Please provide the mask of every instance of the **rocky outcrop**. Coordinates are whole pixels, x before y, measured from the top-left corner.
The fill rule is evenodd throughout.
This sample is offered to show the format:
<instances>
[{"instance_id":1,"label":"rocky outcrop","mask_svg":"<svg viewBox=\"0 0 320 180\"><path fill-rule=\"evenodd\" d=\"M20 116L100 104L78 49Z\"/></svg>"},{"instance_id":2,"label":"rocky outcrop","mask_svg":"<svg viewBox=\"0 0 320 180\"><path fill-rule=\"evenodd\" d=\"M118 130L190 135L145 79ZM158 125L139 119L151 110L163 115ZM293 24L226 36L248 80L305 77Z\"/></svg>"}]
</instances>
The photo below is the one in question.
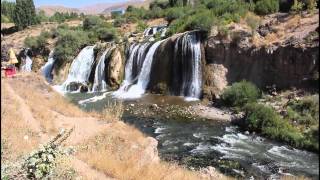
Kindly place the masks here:
<instances>
[{"instance_id":1,"label":"rocky outcrop","mask_svg":"<svg viewBox=\"0 0 320 180\"><path fill-rule=\"evenodd\" d=\"M318 78L319 52L318 24L311 21L306 23L303 29L299 26L294 30L286 29L288 36L270 43L255 45L250 34L243 30L237 31L238 37L231 40L227 40L217 36L209 37L205 44L205 53L206 59L203 94L205 99L213 100L219 97L225 87L233 83L244 79L252 82L262 89L268 86L275 85L277 89L287 89L293 87L307 89L317 88L314 85ZM275 21L269 21L268 28L264 27L259 28L259 32L265 36L274 32L267 29L274 29L275 25L278 30L281 23ZM296 32L299 27L302 31ZM304 18L299 21L304 23ZM282 13L281 18L284 18Z\"/></svg>"},{"instance_id":2,"label":"rocky outcrop","mask_svg":"<svg viewBox=\"0 0 320 180\"><path fill-rule=\"evenodd\" d=\"M106 65L107 69L106 68L107 76L107 84L114 90L119 88L124 76L124 62L120 47L116 47L112 52L109 58L108 64Z\"/></svg>"}]
</instances>

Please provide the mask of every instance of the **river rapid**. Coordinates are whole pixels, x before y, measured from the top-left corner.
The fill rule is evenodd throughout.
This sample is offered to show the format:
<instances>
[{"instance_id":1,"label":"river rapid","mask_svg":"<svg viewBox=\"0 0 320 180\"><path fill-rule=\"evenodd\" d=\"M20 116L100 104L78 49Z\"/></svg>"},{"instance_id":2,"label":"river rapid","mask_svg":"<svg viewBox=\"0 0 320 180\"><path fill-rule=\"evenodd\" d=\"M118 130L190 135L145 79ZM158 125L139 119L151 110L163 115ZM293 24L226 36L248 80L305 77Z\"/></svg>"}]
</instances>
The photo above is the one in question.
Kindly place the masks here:
<instances>
[{"instance_id":1,"label":"river rapid","mask_svg":"<svg viewBox=\"0 0 320 180\"><path fill-rule=\"evenodd\" d=\"M139 113L133 113L127 108L137 108L142 104L173 104L181 106L189 106L198 102L185 102L181 97L174 97L154 95L146 95L136 100L121 100L124 106L124 112L121 119L125 122L134 126L147 135L153 137L158 140L158 149L161 159L176 162L191 169L198 169L203 167L212 166L224 173L242 179L280 179L282 175L297 176L302 176L314 179L319 179L319 159L318 154L313 153L292 148L284 144L269 140L259 136L240 132L237 127L233 126L228 122L198 119L192 121L176 120L171 120L160 116L150 117L141 116ZM66 96L69 100L87 111L101 111L106 107L120 101L112 97L111 93L100 93L67 93Z\"/></svg>"}]
</instances>

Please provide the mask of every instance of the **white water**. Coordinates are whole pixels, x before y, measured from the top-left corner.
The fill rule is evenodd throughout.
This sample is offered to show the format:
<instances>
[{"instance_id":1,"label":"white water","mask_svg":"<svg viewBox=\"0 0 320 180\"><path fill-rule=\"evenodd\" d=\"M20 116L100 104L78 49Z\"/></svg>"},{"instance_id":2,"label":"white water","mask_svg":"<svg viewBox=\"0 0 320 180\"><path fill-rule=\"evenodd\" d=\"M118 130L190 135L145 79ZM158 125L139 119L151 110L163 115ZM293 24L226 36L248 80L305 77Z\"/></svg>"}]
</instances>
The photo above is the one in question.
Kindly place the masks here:
<instances>
[{"instance_id":1,"label":"white water","mask_svg":"<svg viewBox=\"0 0 320 180\"><path fill-rule=\"evenodd\" d=\"M81 51L78 55L73 61L70 68L68 76L65 82L60 86L55 86L55 89L59 91L59 92L64 91L65 93L68 84L72 82L76 82L84 84L87 84L92 68L92 67L94 60L94 47L96 46L88 46L81 50Z\"/></svg>"},{"instance_id":2,"label":"white water","mask_svg":"<svg viewBox=\"0 0 320 180\"><path fill-rule=\"evenodd\" d=\"M54 60L53 55L54 51L51 51L49 55L47 63L43 66L41 67L41 71L43 75L46 79L48 82L52 82L53 77L52 72L55 59Z\"/></svg>"},{"instance_id":3,"label":"white water","mask_svg":"<svg viewBox=\"0 0 320 180\"><path fill-rule=\"evenodd\" d=\"M161 37L164 37L167 30L168 29L164 26L153 26L155 27L150 27L146 29L145 30L143 34L144 34L144 37L154 36L155 34L159 32L161 33Z\"/></svg>"},{"instance_id":4,"label":"white water","mask_svg":"<svg viewBox=\"0 0 320 180\"><path fill-rule=\"evenodd\" d=\"M191 59L192 67L192 71L190 72L183 71L190 74L191 72L191 86L189 87L186 85L190 83L190 80L186 74L182 78L182 86L181 90L180 95L186 96L186 100L188 101L197 100L200 98L201 92L202 75L201 70L201 49L200 42L197 38L195 34L186 34L183 36L179 38L182 38L182 47L179 47L179 39L175 45L175 53L179 53L178 48L182 48L183 57L188 57L188 59ZM187 89L188 87L187 92L186 91L186 87ZM192 56L190 57L187 56Z\"/></svg>"},{"instance_id":5,"label":"white water","mask_svg":"<svg viewBox=\"0 0 320 180\"><path fill-rule=\"evenodd\" d=\"M93 92L102 91L108 90L107 89L106 77L105 66L105 59L107 58L106 56L111 49L109 48L105 50L105 51L100 58L95 70L95 75L93 87Z\"/></svg>"},{"instance_id":6,"label":"white water","mask_svg":"<svg viewBox=\"0 0 320 180\"><path fill-rule=\"evenodd\" d=\"M119 90L113 93L114 96L118 98L128 99L132 99L141 97L143 93L144 94L150 79L150 75L153 58L154 54L158 47L164 40L155 43L150 47L147 53L140 72L138 76L138 81L137 83L132 85L132 75L131 77L132 71L133 57L135 53L134 52L138 50L139 47L134 47L131 53L126 66L125 79ZM142 49L139 53L138 57L141 57L140 54L141 53L143 53L147 46L143 48ZM139 62L141 58L138 59Z\"/></svg>"},{"instance_id":7,"label":"white water","mask_svg":"<svg viewBox=\"0 0 320 180\"><path fill-rule=\"evenodd\" d=\"M28 50L26 48L25 53L25 63L21 68L21 70L27 72L31 72L32 66L32 60L27 54Z\"/></svg>"}]
</instances>

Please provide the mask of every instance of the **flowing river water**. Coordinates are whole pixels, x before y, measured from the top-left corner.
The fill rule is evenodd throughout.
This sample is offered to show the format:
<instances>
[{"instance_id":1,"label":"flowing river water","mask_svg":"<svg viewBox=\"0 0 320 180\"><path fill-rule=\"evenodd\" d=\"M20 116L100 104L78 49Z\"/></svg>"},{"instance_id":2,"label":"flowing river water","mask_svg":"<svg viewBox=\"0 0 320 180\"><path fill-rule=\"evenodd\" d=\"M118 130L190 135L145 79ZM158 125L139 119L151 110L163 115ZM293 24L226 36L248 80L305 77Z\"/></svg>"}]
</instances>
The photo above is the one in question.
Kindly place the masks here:
<instances>
[{"instance_id":1,"label":"flowing river water","mask_svg":"<svg viewBox=\"0 0 320 180\"><path fill-rule=\"evenodd\" d=\"M125 110L121 119L125 122L133 125L147 135L158 139L158 148L160 157L164 160L177 162L192 169L197 169L203 167L212 166L218 169L223 173L234 176L241 179L279 179L280 176L285 174L291 176L302 176L314 179L319 179L319 159L318 154L313 153L292 148L283 144L266 139L259 136L246 134L241 132L234 126L227 122L221 122L213 120L203 120L185 121L169 120L165 118L157 117L145 117L141 116L137 113L132 113L132 111L128 111L126 107L130 106L134 108L139 104L157 104L161 103L176 104L183 106L188 106L198 102L185 102L183 98L152 95L145 95L137 100L130 100L122 101L125 107ZM78 93L67 93L66 97L82 108L89 111L92 110L101 111L107 106L119 101L112 97L111 93L88 93L84 94Z\"/></svg>"}]
</instances>

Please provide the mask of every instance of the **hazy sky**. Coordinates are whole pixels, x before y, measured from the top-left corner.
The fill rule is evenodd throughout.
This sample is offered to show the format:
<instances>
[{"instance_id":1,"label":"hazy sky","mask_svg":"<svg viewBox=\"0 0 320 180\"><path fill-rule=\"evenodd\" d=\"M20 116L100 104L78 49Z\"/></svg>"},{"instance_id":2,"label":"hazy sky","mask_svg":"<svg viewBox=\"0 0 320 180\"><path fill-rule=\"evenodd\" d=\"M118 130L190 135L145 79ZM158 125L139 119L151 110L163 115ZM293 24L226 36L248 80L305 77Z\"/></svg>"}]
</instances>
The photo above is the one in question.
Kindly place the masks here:
<instances>
[{"instance_id":1,"label":"hazy sky","mask_svg":"<svg viewBox=\"0 0 320 180\"><path fill-rule=\"evenodd\" d=\"M38 7L44 5L61 5L69 7L73 7L77 8L98 3L108 3L123 2L128 0L34 0L35 6Z\"/></svg>"}]
</instances>

